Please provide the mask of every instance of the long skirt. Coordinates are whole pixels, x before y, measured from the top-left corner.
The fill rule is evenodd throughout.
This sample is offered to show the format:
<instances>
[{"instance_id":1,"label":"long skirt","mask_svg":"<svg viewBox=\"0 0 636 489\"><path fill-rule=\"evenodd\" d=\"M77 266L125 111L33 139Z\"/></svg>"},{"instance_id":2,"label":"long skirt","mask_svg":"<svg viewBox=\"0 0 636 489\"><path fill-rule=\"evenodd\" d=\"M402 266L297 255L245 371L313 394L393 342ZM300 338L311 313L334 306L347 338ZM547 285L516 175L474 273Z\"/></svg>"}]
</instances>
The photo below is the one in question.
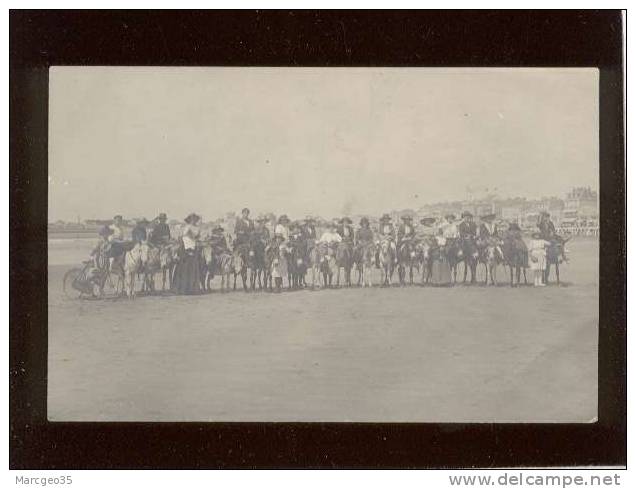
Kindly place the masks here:
<instances>
[{"instance_id":1,"label":"long skirt","mask_svg":"<svg viewBox=\"0 0 636 489\"><path fill-rule=\"evenodd\" d=\"M448 261L444 258L441 259L437 259L433 261L431 269L431 277L430 284L438 286L447 286L451 284L451 270Z\"/></svg>"},{"instance_id":2,"label":"long skirt","mask_svg":"<svg viewBox=\"0 0 636 489\"><path fill-rule=\"evenodd\" d=\"M183 255L177 264L174 273L173 289L177 294L184 295L192 295L200 293L200 258L198 253L189 249Z\"/></svg>"}]
</instances>

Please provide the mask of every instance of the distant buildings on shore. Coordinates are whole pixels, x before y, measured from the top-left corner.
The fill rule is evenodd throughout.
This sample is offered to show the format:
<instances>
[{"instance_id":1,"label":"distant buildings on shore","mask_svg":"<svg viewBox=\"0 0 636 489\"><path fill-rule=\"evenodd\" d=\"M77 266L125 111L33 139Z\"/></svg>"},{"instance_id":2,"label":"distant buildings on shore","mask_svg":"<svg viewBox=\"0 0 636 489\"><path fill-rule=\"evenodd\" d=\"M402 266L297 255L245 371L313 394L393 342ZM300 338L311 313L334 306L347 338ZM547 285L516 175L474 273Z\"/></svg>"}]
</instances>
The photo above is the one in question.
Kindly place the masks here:
<instances>
[{"instance_id":1,"label":"distant buildings on shore","mask_svg":"<svg viewBox=\"0 0 636 489\"><path fill-rule=\"evenodd\" d=\"M483 199L436 203L423 206L417 210L417 215L440 218L449 213L459 216L464 211L469 211L477 218L482 215L489 214L495 214L497 220L509 222L516 222L523 228L529 229L535 228L540 213L544 211L549 213L552 220L557 228L565 233L574 234L597 234L599 225L598 196L597 192L588 187L574 187L564 198L550 197L539 199L514 198L500 199L491 196Z\"/></svg>"},{"instance_id":2,"label":"distant buildings on shore","mask_svg":"<svg viewBox=\"0 0 636 489\"><path fill-rule=\"evenodd\" d=\"M550 197L539 199L513 198L501 199L491 196L479 199L469 199L460 201L442 202L425 205L416 210L412 209L395 210L390 213L395 223L399 222L402 215L409 214L417 221L424 217L433 217L439 219L450 213L459 217L463 211L470 211L477 219L484 214L494 214L499 222L517 222L522 228L530 230L536 227L539 214L543 211L548 212L558 231L565 234L597 235L599 227L598 194L589 187L574 187L564 198ZM48 233L94 233L102 226L112 223L112 219L88 219L81 222L72 222L56 221L48 225ZM222 225L226 232L232 232L237 213L232 211L225 213L222 217L206 222L206 227L218 224ZM328 223L332 219L327 216L314 216L319 223ZM172 218L168 223L173 227L178 227L181 222ZM124 222L127 227L132 227L136 219L130 218ZM267 216L271 222L275 222L276 216L270 212ZM357 223L363 214L349 216ZM376 223L379 216L365 216L370 218L372 224Z\"/></svg>"}]
</instances>

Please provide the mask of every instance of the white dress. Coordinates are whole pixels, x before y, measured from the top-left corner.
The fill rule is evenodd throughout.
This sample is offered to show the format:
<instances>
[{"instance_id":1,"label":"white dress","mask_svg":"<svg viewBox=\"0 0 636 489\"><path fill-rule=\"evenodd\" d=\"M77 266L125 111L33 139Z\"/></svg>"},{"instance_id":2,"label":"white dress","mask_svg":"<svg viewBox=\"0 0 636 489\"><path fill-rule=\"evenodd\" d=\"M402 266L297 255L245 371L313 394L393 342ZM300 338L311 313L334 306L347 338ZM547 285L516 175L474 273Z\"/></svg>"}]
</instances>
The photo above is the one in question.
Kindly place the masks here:
<instances>
[{"instance_id":1,"label":"white dress","mask_svg":"<svg viewBox=\"0 0 636 489\"><path fill-rule=\"evenodd\" d=\"M542 239L532 239L530 242L529 253L530 257L530 261L529 265L532 270L545 270L546 254L546 248L549 243Z\"/></svg>"},{"instance_id":2,"label":"white dress","mask_svg":"<svg viewBox=\"0 0 636 489\"><path fill-rule=\"evenodd\" d=\"M280 223L275 226L274 233L276 235L282 236L286 242L289 238L289 231L287 227Z\"/></svg>"},{"instance_id":3,"label":"white dress","mask_svg":"<svg viewBox=\"0 0 636 489\"><path fill-rule=\"evenodd\" d=\"M319 241L319 242L329 244L342 242L342 237L337 233L332 233L328 231L324 232Z\"/></svg>"}]
</instances>

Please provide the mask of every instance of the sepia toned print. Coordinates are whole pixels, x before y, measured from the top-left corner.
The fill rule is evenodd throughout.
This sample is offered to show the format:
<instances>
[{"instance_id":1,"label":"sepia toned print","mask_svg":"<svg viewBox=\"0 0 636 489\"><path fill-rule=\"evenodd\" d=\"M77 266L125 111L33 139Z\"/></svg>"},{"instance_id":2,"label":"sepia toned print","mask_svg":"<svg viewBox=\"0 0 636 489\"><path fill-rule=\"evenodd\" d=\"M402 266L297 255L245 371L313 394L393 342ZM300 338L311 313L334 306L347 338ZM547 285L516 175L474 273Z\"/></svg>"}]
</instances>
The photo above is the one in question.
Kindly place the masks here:
<instances>
[{"instance_id":1,"label":"sepia toned print","mask_svg":"<svg viewBox=\"0 0 636 489\"><path fill-rule=\"evenodd\" d=\"M49 143L49 318L48 419L58 421L319 421L352 422L592 422L597 417L598 255L598 72L594 69L229 68L54 67L50 72Z\"/></svg>"}]
</instances>

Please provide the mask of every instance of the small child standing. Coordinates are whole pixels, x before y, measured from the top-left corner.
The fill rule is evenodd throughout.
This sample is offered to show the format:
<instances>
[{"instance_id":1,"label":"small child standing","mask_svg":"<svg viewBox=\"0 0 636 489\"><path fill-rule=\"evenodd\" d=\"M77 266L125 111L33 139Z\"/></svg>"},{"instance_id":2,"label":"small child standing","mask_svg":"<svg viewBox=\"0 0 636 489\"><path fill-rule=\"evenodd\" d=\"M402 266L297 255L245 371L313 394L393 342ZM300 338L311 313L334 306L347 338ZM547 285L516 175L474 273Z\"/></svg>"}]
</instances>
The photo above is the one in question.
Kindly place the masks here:
<instances>
[{"instance_id":1,"label":"small child standing","mask_svg":"<svg viewBox=\"0 0 636 489\"><path fill-rule=\"evenodd\" d=\"M528 252L530 257L530 267L534 272L534 286L545 286L544 279L544 274L546 263L546 248L550 245L547 241L543 239L540 233L533 233Z\"/></svg>"}]
</instances>

